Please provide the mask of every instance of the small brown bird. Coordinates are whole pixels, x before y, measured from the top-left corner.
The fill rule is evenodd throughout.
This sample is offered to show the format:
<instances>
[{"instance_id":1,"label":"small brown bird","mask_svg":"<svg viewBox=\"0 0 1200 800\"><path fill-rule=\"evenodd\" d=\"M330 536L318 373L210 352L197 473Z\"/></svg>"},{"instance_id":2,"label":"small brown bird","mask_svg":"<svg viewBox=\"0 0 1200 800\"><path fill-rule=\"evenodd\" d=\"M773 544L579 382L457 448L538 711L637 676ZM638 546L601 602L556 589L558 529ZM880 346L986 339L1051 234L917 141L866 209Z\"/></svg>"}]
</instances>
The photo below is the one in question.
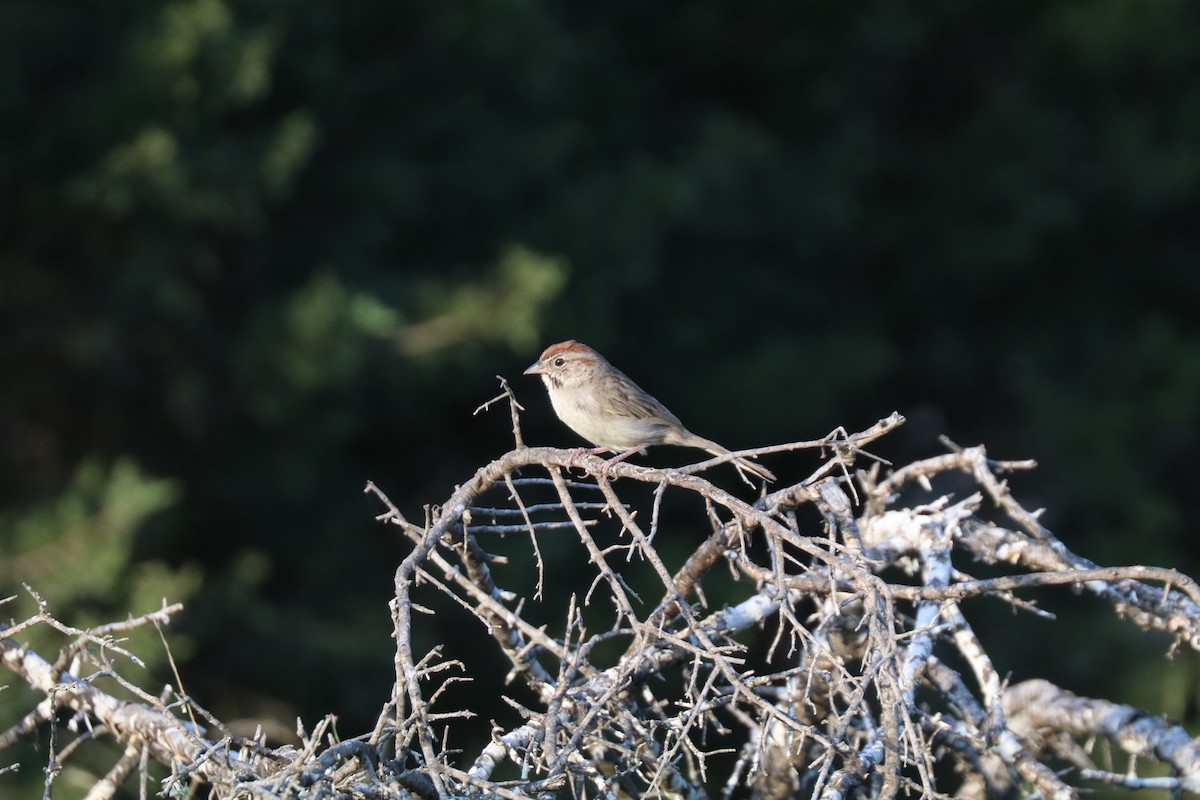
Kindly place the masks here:
<instances>
[{"instance_id":1,"label":"small brown bird","mask_svg":"<svg viewBox=\"0 0 1200 800\"><path fill-rule=\"evenodd\" d=\"M731 452L719 444L691 433L665 406L613 366L595 350L573 339L549 346L524 374L542 376L556 414L568 427L600 448L619 453L610 463L620 461L648 446L664 444L698 448L717 456ZM776 480L774 474L760 465L739 457L734 462L743 469L768 481Z\"/></svg>"}]
</instances>

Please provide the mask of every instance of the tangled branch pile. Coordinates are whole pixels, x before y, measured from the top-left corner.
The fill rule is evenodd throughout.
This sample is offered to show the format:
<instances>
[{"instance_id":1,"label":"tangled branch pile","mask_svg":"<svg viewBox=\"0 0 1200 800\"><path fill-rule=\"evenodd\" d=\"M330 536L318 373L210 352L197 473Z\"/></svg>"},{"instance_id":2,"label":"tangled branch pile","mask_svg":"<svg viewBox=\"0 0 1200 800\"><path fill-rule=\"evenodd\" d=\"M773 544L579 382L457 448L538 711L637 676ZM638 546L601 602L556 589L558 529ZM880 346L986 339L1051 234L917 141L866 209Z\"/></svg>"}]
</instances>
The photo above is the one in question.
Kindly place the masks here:
<instances>
[{"instance_id":1,"label":"tangled branch pile","mask_svg":"<svg viewBox=\"0 0 1200 800\"><path fill-rule=\"evenodd\" d=\"M651 469L550 448L518 447L480 470L421 524L411 523L371 484L387 511L379 519L400 527L414 547L395 573L396 688L372 733L333 743L320 725L298 750L232 737L214 719L203 720L210 732L178 719L193 706L185 696L120 703L91 686L71 660L104 657L109 631L79 632L55 664L48 664L12 638L29 625L50 623L46 615L16 626L4 642L3 663L48 697L0 741L31 735L62 710L106 727L127 746L126 772L145 754L172 767L168 784L203 780L217 797L372 798L415 796L577 797L850 796L1073 797L1086 781L1200 792L1200 750L1181 728L1139 709L1073 695L1041 679L1006 686L971 624L967 599L992 595L1024 614L1047 614L1018 595L1027 586L1062 584L1093 595L1131 624L1171 635L1176 647L1200 649L1200 588L1175 571L1145 567L1101 568L1071 552L1011 495L1001 475L1033 464L991 461L982 447L962 449L887 471L863 449L904 421L895 414L865 431L759 450L754 454L810 448L827 454L816 473L748 503L700 476L729 455L684 469ZM464 751L472 709L455 706L455 683L481 676L481 665L414 646L417 615L467 609L476 618L474 652L499 651L508 663L508 719L494 719L489 742ZM560 608L545 608L541 549L549 538L577 540L590 587ZM661 534L699 543L682 565L668 566L656 545ZM1079 743L1102 738L1131 758L1114 770ZM501 535L518 536L524 564L487 552ZM1168 765L1171 778L1145 777L1136 768L1139 759ZM963 571L972 563L988 565L1001 576L978 580ZM509 585L533 562L539 566L531 585ZM124 779L117 766L107 783Z\"/></svg>"}]
</instances>

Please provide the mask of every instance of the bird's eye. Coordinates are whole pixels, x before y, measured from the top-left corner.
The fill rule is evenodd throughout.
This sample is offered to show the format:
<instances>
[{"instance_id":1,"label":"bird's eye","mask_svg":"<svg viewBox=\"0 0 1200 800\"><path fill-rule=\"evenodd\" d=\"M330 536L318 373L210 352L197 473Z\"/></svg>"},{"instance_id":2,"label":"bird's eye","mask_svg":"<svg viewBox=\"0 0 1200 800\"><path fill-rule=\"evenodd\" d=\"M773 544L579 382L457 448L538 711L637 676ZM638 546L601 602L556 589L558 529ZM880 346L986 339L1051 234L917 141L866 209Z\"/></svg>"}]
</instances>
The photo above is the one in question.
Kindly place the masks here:
<instances>
[{"instance_id":1,"label":"bird's eye","mask_svg":"<svg viewBox=\"0 0 1200 800\"><path fill-rule=\"evenodd\" d=\"M565 363L565 359L562 357L555 358L553 363L555 367L562 367Z\"/></svg>"}]
</instances>

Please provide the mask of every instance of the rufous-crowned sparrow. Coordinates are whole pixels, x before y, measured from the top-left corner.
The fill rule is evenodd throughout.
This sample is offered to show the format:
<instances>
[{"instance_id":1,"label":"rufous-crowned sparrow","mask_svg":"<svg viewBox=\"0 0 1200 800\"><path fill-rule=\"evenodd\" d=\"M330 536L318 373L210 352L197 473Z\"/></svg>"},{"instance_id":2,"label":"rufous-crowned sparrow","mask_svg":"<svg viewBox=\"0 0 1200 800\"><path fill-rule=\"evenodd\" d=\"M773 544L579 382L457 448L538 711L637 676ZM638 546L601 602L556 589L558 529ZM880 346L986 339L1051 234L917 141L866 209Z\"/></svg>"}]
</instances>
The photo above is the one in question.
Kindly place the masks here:
<instances>
[{"instance_id":1,"label":"rufous-crowned sparrow","mask_svg":"<svg viewBox=\"0 0 1200 800\"><path fill-rule=\"evenodd\" d=\"M698 448L715 455L724 455L731 451L715 442L698 436L687 430L675 415L592 348L573 339L549 346L524 374L542 376L556 414L567 426L602 450L610 450L619 454L608 463L620 461L648 446L665 444ZM765 467L743 458L737 458L736 465L768 481L773 481L776 477Z\"/></svg>"}]
</instances>

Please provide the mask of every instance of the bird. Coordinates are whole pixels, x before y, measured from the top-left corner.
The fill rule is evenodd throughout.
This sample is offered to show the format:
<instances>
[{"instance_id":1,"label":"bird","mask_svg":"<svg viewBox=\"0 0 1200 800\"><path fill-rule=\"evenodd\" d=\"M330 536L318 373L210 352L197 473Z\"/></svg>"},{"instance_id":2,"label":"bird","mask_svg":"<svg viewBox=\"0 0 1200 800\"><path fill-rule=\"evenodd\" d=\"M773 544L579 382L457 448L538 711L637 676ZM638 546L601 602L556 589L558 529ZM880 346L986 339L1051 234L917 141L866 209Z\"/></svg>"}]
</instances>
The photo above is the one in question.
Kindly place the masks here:
<instances>
[{"instance_id":1,"label":"bird","mask_svg":"<svg viewBox=\"0 0 1200 800\"><path fill-rule=\"evenodd\" d=\"M592 348L575 340L567 340L548 347L523 374L540 376L545 385L555 413L564 424L597 447L596 452L611 451L618 454L606 464L616 463L652 445L673 445L697 448L714 455L725 455L731 451L717 443L690 432L672 412ZM767 481L775 481L775 476L770 470L745 458L736 458L735 465Z\"/></svg>"}]
</instances>

